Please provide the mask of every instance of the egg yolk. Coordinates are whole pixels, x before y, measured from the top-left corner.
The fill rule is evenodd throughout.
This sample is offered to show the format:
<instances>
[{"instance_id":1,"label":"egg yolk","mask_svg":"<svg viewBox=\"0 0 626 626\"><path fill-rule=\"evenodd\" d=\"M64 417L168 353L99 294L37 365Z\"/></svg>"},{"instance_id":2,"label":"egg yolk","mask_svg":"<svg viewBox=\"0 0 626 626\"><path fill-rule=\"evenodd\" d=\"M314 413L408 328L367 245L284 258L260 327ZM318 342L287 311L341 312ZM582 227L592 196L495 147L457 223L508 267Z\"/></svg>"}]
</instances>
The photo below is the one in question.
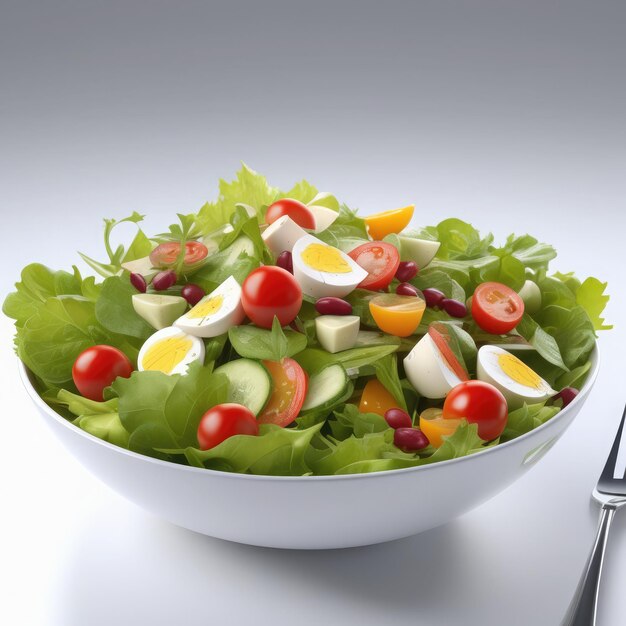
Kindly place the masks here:
<instances>
[{"instance_id":1,"label":"egg yolk","mask_svg":"<svg viewBox=\"0 0 626 626\"><path fill-rule=\"evenodd\" d=\"M348 273L352 271L350 264L343 258L339 250L330 246L316 243L312 243L305 248L301 254L302 261L311 268L322 272L337 273Z\"/></svg>"},{"instance_id":2,"label":"egg yolk","mask_svg":"<svg viewBox=\"0 0 626 626\"><path fill-rule=\"evenodd\" d=\"M143 370L149 370L160 371L166 374L170 374L177 365L182 361L192 348L192 340L180 337L171 337L157 342L148 349L142 360Z\"/></svg>"},{"instance_id":3,"label":"egg yolk","mask_svg":"<svg viewBox=\"0 0 626 626\"><path fill-rule=\"evenodd\" d=\"M498 364L501 369L509 378L522 385L536 389L540 389L543 385L543 381L539 375L514 355L508 353L498 355Z\"/></svg>"},{"instance_id":4,"label":"egg yolk","mask_svg":"<svg viewBox=\"0 0 626 626\"><path fill-rule=\"evenodd\" d=\"M211 297L199 303L191 309L187 315L188 318L195 319L207 317L214 314L222 307L224 299L223 295L216 295L218 296Z\"/></svg>"}]
</instances>

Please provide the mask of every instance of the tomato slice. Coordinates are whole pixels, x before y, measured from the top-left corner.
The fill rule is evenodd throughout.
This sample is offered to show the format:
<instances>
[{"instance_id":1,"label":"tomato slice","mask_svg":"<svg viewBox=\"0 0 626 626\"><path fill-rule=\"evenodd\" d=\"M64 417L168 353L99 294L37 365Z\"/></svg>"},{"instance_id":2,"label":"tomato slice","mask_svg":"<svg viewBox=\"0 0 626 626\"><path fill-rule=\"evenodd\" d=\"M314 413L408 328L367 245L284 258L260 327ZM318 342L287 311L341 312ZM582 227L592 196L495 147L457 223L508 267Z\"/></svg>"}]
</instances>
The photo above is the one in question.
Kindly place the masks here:
<instances>
[{"instance_id":1,"label":"tomato slice","mask_svg":"<svg viewBox=\"0 0 626 626\"><path fill-rule=\"evenodd\" d=\"M380 241L375 241L362 244L347 254L367 272L368 276L357 286L359 287L372 290L377 290L386 288L394 278L400 262L400 256L396 247L391 244Z\"/></svg>"},{"instance_id":2,"label":"tomato slice","mask_svg":"<svg viewBox=\"0 0 626 626\"><path fill-rule=\"evenodd\" d=\"M380 330L396 336L403 337L411 335L419 326L425 309L425 301L418 296L409 296L393 294L382 294L373 298L369 303L369 308L373 318Z\"/></svg>"},{"instance_id":3,"label":"tomato slice","mask_svg":"<svg viewBox=\"0 0 626 626\"><path fill-rule=\"evenodd\" d=\"M450 344L451 339L449 334L444 334L446 329L444 324L440 324L437 328L433 323L428 327L428 334L433 340L437 348L453 373L462 381L468 381L470 377L464 366L451 347Z\"/></svg>"},{"instance_id":4,"label":"tomato slice","mask_svg":"<svg viewBox=\"0 0 626 626\"><path fill-rule=\"evenodd\" d=\"M387 235L393 233L398 233L404 229L409 223L413 215L414 209L414 205L410 205L405 207L379 213L365 217L364 219L371 237L376 240L381 240Z\"/></svg>"},{"instance_id":5,"label":"tomato slice","mask_svg":"<svg viewBox=\"0 0 626 626\"><path fill-rule=\"evenodd\" d=\"M179 242L167 242L158 245L149 255L150 261L155 268L168 268L173 266L176 262L180 253L181 245ZM200 242L191 241L185 243L185 249L184 266L192 266L198 263L208 256L208 248Z\"/></svg>"},{"instance_id":6,"label":"tomato slice","mask_svg":"<svg viewBox=\"0 0 626 626\"><path fill-rule=\"evenodd\" d=\"M375 413L379 415L384 416L387 410L394 408L398 408L398 403L392 394L376 379L371 379L366 384L363 390L359 406L359 411L363 413Z\"/></svg>"},{"instance_id":7,"label":"tomato slice","mask_svg":"<svg viewBox=\"0 0 626 626\"><path fill-rule=\"evenodd\" d=\"M431 445L438 448L444 443L443 437L451 435L456 431L462 420L460 419L448 419L443 417L442 409L434 407L425 410L420 414L419 421L419 428L427 437Z\"/></svg>"},{"instance_id":8,"label":"tomato slice","mask_svg":"<svg viewBox=\"0 0 626 626\"><path fill-rule=\"evenodd\" d=\"M273 389L269 399L263 410L257 417L257 423L272 424L284 427L290 424L297 417L304 402L308 385L308 379L306 373L296 361L290 358L285 358L280 361L261 361L268 370L273 380Z\"/></svg>"},{"instance_id":9,"label":"tomato slice","mask_svg":"<svg viewBox=\"0 0 626 626\"><path fill-rule=\"evenodd\" d=\"M485 331L492 334L505 334L513 330L523 317L524 311L524 302L517 292L505 285L495 282L487 282L479 285L476 289L472 298L471 313L477 325Z\"/></svg>"}]
</instances>

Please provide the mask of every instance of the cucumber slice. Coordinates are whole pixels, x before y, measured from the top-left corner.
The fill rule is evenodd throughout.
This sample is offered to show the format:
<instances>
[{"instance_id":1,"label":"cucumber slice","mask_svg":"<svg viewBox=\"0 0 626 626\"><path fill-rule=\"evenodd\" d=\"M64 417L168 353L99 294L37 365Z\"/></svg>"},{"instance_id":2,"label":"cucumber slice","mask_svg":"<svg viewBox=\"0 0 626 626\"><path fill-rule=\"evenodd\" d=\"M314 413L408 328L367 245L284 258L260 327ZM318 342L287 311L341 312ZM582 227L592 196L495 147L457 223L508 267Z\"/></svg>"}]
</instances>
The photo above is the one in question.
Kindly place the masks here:
<instances>
[{"instance_id":1,"label":"cucumber slice","mask_svg":"<svg viewBox=\"0 0 626 626\"><path fill-rule=\"evenodd\" d=\"M260 413L270 396L272 389L272 379L266 368L258 361L242 358L227 363L217 368L214 372L226 375L229 381L229 388L228 401L245 406L256 415Z\"/></svg>"},{"instance_id":2,"label":"cucumber slice","mask_svg":"<svg viewBox=\"0 0 626 626\"><path fill-rule=\"evenodd\" d=\"M234 263L242 254L249 256L254 256L254 243L248 236L243 235L239 237L229 246L223 251L224 255L220 262L224 267Z\"/></svg>"},{"instance_id":3,"label":"cucumber slice","mask_svg":"<svg viewBox=\"0 0 626 626\"><path fill-rule=\"evenodd\" d=\"M351 392L351 384L345 369L341 364L333 364L325 368L310 378L306 397L301 410L303 412L321 409L325 408L329 408L343 399L347 399Z\"/></svg>"}]
</instances>

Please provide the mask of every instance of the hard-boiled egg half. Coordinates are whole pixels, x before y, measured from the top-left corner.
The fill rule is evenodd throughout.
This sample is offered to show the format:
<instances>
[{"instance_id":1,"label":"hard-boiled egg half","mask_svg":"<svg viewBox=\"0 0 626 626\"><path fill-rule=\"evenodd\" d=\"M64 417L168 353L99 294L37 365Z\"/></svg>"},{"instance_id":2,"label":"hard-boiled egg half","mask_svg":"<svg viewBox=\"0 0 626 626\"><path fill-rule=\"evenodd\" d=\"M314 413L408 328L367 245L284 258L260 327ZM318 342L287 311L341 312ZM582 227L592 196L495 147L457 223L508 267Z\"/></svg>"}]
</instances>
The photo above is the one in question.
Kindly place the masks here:
<instances>
[{"instance_id":1,"label":"hard-boiled egg half","mask_svg":"<svg viewBox=\"0 0 626 626\"><path fill-rule=\"evenodd\" d=\"M556 393L545 380L516 356L498 346L486 345L479 349L477 359L477 379L491 383L503 393L510 407L515 408L525 403L529 404L543 402Z\"/></svg>"},{"instance_id":2,"label":"hard-boiled egg half","mask_svg":"<svg viewBox=\"0 0 626 626\"><path fill-rule=\"evenodd\" d=\"M138 371L144 371L149 370L160 371L166 374L185 374L189 364L195 361L203 362L205 354L205 348L201 339L186 333L175 327L171 326L158 331L149 337L143 345L138 356Z\"/></svg>"},{"instance_id":3,"label":"hard-boiled egg half","mask_svg":"<svg viewBox=\"0 0 626 626\"><path fill-rule=\"evenodd\" d=\"M229 328L241 324L245 316L241 301L241 287L234 277L230 276L213 291L202 299L189 311L174 322L174 326L191 335L198 337L214 337L227 332Z\"/></svg>"},{"instance_id":4,"label":"hard-boiled egg half","mask_svg":"<svg viewBox=\"0 0 626 626\"><path fill-rule=\"evenodd\" d=\"M294 274L304 293L312 297L317 298L328 296L342 297L350 293L369 274L346 254L338 249L325 243L311 235L306 235L298 239L293 248L292 255Z\"/></svg>"},{"instance_id":5,"label":"hard-boiled egg half","mask_svg":"<svg viewBox=\"0 0 626 626\"><path fill-rule=\"evenodd\" d=\"M431 334L425 334L409 353L403 361L406 374L408 379L421 396L431 399L440 399L445 397L453 387L469 378L463 367L455 358L451 350L447 351L447 359L444 355Z\"/></svg>"}]
</instances>

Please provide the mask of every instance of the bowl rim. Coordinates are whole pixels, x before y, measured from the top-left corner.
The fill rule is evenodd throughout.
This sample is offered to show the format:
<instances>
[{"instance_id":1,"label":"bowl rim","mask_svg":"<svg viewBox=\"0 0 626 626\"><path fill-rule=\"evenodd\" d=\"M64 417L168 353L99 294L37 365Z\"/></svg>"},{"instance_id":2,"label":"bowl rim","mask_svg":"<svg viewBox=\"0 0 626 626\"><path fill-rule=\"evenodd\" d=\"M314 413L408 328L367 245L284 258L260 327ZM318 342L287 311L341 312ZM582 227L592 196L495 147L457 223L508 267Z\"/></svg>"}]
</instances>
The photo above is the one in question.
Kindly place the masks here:
<instances>
[{"instance_id":1,"label":"bowl rim","mask_svg":"<svg viewBox=\"0 0 626 626\"><path fill-rule=\"evenodd\" d=\"M45 413L77 434L116 453L171 469L198 473L224 479L281 482L299 481L303 483L313 483L331 481L370 480L421 471L431 471L439 467L468 462L475 458L483 458L487 455L498 453L543 430L547 429L556 421L560 420L575 407L582 403L591 390L597 378L600 365L599 349L597 341L590 355L591 367L586 382L572 402L551 419L532 430L511 440L465 456L420 466L364 473L311 476L280 476L247 474L202 468L175 463L147 456L118 446L103 440L78 427L57 412L44 401L32 384L27 366L17 356L20 379L32 401Z\"/></svg>"}]
</instances>

